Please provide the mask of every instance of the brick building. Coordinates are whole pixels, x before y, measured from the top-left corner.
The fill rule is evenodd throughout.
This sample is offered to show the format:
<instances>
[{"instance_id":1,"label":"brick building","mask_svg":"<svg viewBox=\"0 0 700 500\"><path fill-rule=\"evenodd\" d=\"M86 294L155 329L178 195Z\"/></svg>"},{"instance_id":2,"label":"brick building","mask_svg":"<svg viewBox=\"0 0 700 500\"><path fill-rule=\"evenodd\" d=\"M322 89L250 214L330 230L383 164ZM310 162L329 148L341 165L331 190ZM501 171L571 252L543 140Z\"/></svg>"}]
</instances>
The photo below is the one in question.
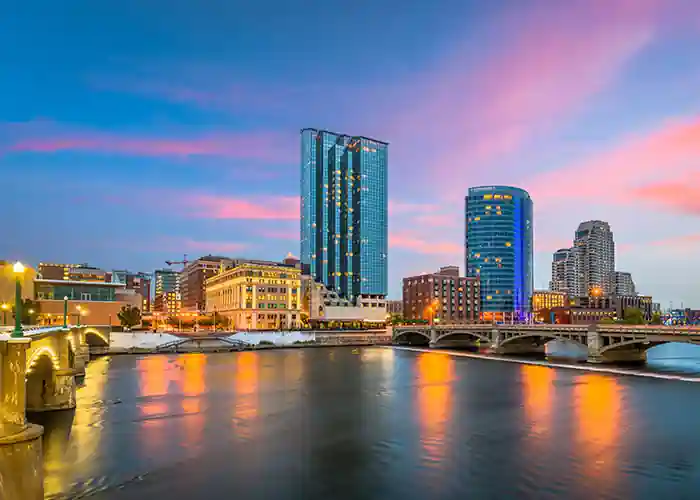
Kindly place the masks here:
<instances>
[{"instance_id":1,"label":"brick building","mask_svg":"<svg viewBox=\"0 0 700 500\"><path fill-rule=\"evenodd\" d=\"M480 283L477 277L461 277L457 266L442 267L437 273L409 277L403 279L403 311L404 319L411 320L424 319L447 323L466 323L478 321L480 312Z\"/></svg>"}]
</instances>

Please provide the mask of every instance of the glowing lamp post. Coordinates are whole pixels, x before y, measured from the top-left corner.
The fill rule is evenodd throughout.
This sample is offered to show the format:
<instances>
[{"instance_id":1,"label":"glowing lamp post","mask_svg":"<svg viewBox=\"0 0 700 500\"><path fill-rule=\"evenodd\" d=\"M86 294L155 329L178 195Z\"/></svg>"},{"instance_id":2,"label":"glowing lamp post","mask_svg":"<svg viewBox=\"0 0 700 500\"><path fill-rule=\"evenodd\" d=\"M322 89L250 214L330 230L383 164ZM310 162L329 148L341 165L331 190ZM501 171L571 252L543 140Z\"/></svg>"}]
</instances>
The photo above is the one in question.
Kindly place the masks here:
<instances>
[{"instance_id":1,"label":"glowing lamp post","mask_svg":"<svg viewBox=\"0 0 700 500\"><path fill-rule=\"evenodd\" d=\"M63 320L63 328L66 329L67 327L68 306L68 297L64 296Z\"/></svg>"},{"instance_id":2,"label":"glowing lamp post","mask_svg":"<svg viewBox=\"0 0 700 500\"><path fill-rule=\"evenodd\" d=\"M3 325L6 325L7 323L7 312L9 308L9 304L5 303L3 303L0 307L2 309L3 313Z\"/></svg>"},{"instance_id":3,"label":"glowing lamp post","mask_svg":"<svg viewBox=\"0 0 700 500\"><path fill-rule=\"evenodd\" d=\"M77 315L78 316L77 321L77 326L79 327L81 326L81 322L82 308L79 304L76 308L78 312Z\"/></svg>"},{"instance_id":4,"label":"glowing lamp post","mask_svg":"<svg viewBox=\"0 0 700 500\"><path fill-rule=\"evenodd\" d=\"M16 278L15 289L15 328L11 335L13 337L23 337L23 333L21 321L22 316L21 282L25 269L22 263L18 261L14 264L13 269Z\"/></svg>"}]
</instances>

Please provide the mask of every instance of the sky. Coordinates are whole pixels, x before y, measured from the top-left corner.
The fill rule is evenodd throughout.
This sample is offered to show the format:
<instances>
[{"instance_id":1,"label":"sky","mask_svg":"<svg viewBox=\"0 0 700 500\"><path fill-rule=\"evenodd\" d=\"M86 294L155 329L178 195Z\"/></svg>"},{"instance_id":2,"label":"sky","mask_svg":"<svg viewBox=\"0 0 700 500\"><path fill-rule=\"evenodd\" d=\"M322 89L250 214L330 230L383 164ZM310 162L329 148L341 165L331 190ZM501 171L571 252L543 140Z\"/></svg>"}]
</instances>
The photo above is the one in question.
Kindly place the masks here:
<instances>
[{"instance_id":1,"label":"sky","mask_svg":"<svg viewBox=\"0 0 700 500\"><path fill-rule=\"evenodd\" d=\"M668 306L700 307L700 2L692 0L435 0L288 1L176 0L67 1L30 0L7 7L0 19L0 214L0 259L40 262L87 262L96 266L149 272L170 260L212 254L271 259L299 253L300 128L313 127L389 141L389 293L399 299L402 278L451 264L464 266L464 197L469 186L503 184L527 188L535 205L535 288L547 288L553 251L570 245L577 225L583 220L600 219L611 223L617 247L617 269L632 272L639 291Z\"/></svg>"}]
</instances>

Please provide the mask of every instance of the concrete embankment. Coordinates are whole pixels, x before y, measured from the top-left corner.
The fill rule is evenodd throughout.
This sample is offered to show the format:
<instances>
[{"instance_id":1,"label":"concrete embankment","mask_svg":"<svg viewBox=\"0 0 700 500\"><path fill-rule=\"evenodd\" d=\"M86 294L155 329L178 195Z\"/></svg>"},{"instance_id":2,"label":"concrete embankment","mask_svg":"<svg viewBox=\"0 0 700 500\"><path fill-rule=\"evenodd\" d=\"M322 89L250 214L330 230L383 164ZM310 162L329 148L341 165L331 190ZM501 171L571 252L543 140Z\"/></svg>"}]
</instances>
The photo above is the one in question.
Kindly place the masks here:
<instances>
[{"instance_id":1,"label":"concrete embankment","mask_svg":"<svg viewBox=\"0 0 700 500\"><path fill-rule=\"evenodd\" d=\"M213 352L286 348L295 348L345 346L389 345L391 341L390 335L384 334L341 333L273 332L243 332L227 335L226 334L199 336L158 333L130 332L128 333L112 333L109 347L92 349L92 354L138 354L176 352Z\"/></svg>"}]
</instances>

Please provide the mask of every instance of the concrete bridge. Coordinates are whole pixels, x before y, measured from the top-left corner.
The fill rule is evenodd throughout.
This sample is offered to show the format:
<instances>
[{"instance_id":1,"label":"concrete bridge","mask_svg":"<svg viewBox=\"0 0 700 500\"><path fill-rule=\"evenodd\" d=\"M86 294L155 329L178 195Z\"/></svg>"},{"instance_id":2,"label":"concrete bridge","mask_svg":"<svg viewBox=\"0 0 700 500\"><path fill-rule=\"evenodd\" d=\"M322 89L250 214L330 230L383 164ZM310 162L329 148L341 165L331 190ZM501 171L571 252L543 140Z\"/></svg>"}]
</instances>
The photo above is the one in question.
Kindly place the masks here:
<instances>
[{"instance_id":1,"label":"concrete bridge","mask_svg":"<svg viewBox=\"0 0 700 500\"><path fill-rule=\"evenodd\" d=\"M26 422L26 412L40 412L75 408L76 377L84 374L91 346L109 345L110 327L106 326L63 327L25 329L23 338L12 338L6 333L0 333L0 498L8 500L43 500L43 470L41 440L43 428Z\"/></svg>"},{"instance_id":2,"label":"concrete bridge","mask_svg":"<svg viewBox=\"0 0 700 500\"><path fill-rule=\"evenodd\" d=\"M512 325L472 324L467 325L413 326L394 327L392 338L393 344L422 344L434 347L451 347L477 345L486 345L496 354L521 354L544 353L545 344L553 340L569 342L580 346L588 352L588 361L592 363L619 362L640 362L646 360L646 350L665 343L674 342L694 344L700 345L700 327L675 327L644 325L640 326L616 325Z\"/></svg>"}]
</instances>

